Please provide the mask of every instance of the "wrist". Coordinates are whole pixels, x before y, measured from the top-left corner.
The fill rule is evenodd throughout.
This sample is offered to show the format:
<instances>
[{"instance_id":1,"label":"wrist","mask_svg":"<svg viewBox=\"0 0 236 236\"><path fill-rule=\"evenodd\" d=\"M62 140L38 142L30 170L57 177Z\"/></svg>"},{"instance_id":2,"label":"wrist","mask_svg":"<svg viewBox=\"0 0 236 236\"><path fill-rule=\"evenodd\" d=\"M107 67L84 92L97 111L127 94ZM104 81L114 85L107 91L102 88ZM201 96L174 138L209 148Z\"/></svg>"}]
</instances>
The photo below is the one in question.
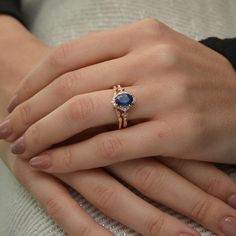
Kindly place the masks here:
<instances>
[{"instance_id":1,"label":"wrist","mask_svg":"<svg viewBox=\"0 0 236 236\"><path fill-rule=\"evenodd\" d=\"M1 50L0 59L1 68L0 73L0 89L8 90L13 92L17 86L24 77L33 67L48 51L47 45L45 45L33 35L17 20L10 16L4 15L0 15L0 52Z\"/></svg>"},{"instance_id":2,"label":"wrist","mask_svg":"<svg viewBox=\"0 0 236 236\"><path fill-rule=\"evenodd\" d=\"M4 15L0 15L0 62L1 66L0 71L0 118L1 122L7 115L7 110L6 108L10 98L11 98L12 94L20 82L26 75L48 52L49 48L45 45L33 35L17 20L10 16ZM7 147L7 144L1 141L0 144L0 153L5 153L4 149Z\"/></svg>"},{"instance_id":3,"label":"wrist","mask_svg":"<svg viewBox=\"0 0 236 236\"><path fill-rule=\"evenodd\" d=\"M1 66L0 71L0 120L3 114L2 110L5 104L8 100L20 82L26 75L48 52L49 48L45 45L25 28L19 21L10 16L6 15L0 15L0 62Z\"/></svg>"}]
</instances>

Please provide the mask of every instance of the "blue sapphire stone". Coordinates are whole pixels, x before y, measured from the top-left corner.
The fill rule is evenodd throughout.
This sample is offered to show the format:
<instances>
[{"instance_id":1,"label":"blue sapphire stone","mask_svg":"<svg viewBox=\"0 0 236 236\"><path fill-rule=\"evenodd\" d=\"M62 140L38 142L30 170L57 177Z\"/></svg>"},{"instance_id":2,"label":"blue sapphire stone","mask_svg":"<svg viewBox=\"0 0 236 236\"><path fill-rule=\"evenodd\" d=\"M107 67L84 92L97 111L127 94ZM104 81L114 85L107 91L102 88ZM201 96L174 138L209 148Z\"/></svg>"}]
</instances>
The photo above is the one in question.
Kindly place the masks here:
<instances>
[{"instance_id":1,"label":"blue sapphire stone","mask_svg":"<svg viewBox=\"0 0 236 236\"><path fill-rule=\"evenodd\" d=\"M133 96L127 93L125 93L118 95L115 99L115 103L120 107L125 108L129 107L133 102Z\"/></svg>"}]
</instances>

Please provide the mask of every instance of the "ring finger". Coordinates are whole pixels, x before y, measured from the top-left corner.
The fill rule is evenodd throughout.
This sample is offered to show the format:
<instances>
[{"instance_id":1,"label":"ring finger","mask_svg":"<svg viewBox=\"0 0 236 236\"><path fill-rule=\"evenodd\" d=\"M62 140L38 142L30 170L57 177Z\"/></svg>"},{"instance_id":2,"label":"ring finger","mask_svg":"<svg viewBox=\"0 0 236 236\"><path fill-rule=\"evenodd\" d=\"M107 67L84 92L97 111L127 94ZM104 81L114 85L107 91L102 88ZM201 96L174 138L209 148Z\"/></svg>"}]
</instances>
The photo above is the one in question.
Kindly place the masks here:
<instances>
[{"instance_id":1,"label":"ring finger","mask_svg":"<svg viewBox=\"0 0 236 236\"><path fill-rule=\"evenodd\" d=\"M34 124L25 132L23 136L16 140L12 147L13 154L22 154L21 157L28 158L50 147L54 144L59 143L89 128L110 124L117 122L117 118L110 102L112 97L113 91L111 90L100 91L76 96L72 98L57 109ZM137 86L127 88L127 90L136 96L139 101L135 104L136 108L129 111L129 119L137 119L148 118L154 111L146 101L147 94L145 89L141 89Z\"/></svg>"}]
</instances>

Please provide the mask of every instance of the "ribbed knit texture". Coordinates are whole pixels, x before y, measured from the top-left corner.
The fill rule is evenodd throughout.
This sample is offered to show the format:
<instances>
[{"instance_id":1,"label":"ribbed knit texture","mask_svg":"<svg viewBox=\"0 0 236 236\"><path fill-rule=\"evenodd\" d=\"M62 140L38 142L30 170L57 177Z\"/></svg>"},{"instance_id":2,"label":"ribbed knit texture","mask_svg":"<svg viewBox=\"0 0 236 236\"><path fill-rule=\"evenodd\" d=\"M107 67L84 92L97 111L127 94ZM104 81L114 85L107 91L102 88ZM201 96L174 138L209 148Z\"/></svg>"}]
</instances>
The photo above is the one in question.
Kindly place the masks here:
<instances>
[{"instance_id":1,"label":"ribbed knit texture","mask_svg":"<svg viewBox=\"0 0 236 236\"><path fill-rule=\"evenodd\" d=\"M236 31L235 25L236 19L236 0L174 0L65 0L24 0L23 9L26 14L29 29L49 45L55 45L86 34L93 31L99 31L112 28L121 24L133 22L145 18L156 18L166 23L175 29L197 40L211 36L223 37L236 37ZM61 229L53 223L53 222L38 205L28 192L23 188L0 162L0 236L60 236L65 235ZM118 223L103 215L102 213L92 206L82 197L78 193L71 191L72 196L76 198L79 202L94 218L98 222L111 230L116 235L137 235L137 234ZM162 209L177 217L187 223L200 232L204 236L210 236L214 235L197 224L186 218L164 207L157 205ZM236 170L232 167L225 167L232 178L236 179Z\"/></svg>"}]
</instances>

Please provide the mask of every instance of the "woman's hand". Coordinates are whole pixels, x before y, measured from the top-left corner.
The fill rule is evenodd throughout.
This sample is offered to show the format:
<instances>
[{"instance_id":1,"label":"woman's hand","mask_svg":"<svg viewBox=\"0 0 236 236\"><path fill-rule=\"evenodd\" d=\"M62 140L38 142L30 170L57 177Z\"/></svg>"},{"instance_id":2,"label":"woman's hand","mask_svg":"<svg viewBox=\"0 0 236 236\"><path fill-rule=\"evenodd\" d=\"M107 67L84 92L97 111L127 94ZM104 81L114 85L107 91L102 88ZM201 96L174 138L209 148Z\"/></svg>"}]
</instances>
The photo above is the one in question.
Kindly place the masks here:
<instances>
[{"instance_id":1,"label":"woman's hand","mask_svg":"<svg viewBox=\"0 0 236 236\"><path fill-rule=\"evenodd\" d=\"M63 45L56 49L29 74L19 87L9 107L10 112L14 109L2 126L8 131L0 136L10 141L17 139L12 147L12 151L25 159L33 157L31 164L48 172L67 172L110 165L117 162L149 156L172 156L177 158L228 163L236 163L235 153L236 149L236 109L236 79L235 72L229 62L222 56L200 44L174 31L158 21L152 20L146 20L138 23L108 32L96 33L81 39ZM117 84L125 86L127 91L135 95L137 101L134 108L129 111L129 121L139 121L137 125L121 130L102 133L88 140L65 147L53 148L37 157L39 153L89 128L118 122L110 102L113 94L112 86Z\"/></svg>"},{"instance_id":2,"label":"woman's hand","mask_svg":"<svg viewBox=\"0 0 236 236\"><path fill-rule=\"evenodd\" d=\"M108 215L128 226L145 235L197 235L195 232L176 219L161 212L135 195L108 174L108 172L124 180L132 185L147 196L166 205L204 225L219 235L234 235L234 218L236 214L234 210L225 203L228 203L235 207L235 197L236 187L234 182L213 166L206 164L173 160L167 158L162 162L150 158L145 160L130 161L107 167L107 173L101 169L83 171L67 174L57 174L56 177L76 189L96 206ZM97 225L79 206L70 196L58 180L50 175L38 172L31 168L26 161L19 159L11 154L7 145L2 143L4 154L4 160L16 176L21 182L49 212L58 223L71 235L109 235L111 234ZM7 72L6 74L7 78L10 76L14 85L14 79ZM8 79L1 81L7 83ZM1 99L1 106L4 104ZM21 63L21 69L24 69Z\"/></svg>"},{"instance_id":3,"label":"woman's hand","mask_svg":"<svg viewBox=\"0 0 236 236\"><path fill-rule=\"evenodd\" d=\"M197 236L199 234L182 223L182 222L167 214L162 212L136 195L116 180L113 176L116 176L129 184L148 197L188 217L201 224L213 232L220 236L234 236L236 228L236 211L227 204L230 204L236 208L236 185L229 177L212 165L191 161L184 161L174 160L167 158L163 163L157 160L149 158L125 162L108 167L107 172L101 169L97 169L64 174L55 174L55 178L47 174L39 172L31 168L27 162L14 156L9 153L8 160L8 164L15 175L20 181L33 195L64 230L73 236L92 235L104 236L112 235L96 224L69 194L61 183L57 179L58 178L76 190L81 194L90 202L108 216L126 225L142 235L149 236L159 235L162 236Z\"/></svg>"},{"instance_id":4,"label":"woman's hand","mask_svg":"<svg viewBox=\"0 0 236 236\"><path fill-rule=\"evenodd\" d=\"M107 168L109 172L125 181L148 197L172 209L177 211L203 225L220 236L234 236L236 228L235 222L236 216L236 211L226 204L229 203L235 207L235 199L236 185L230 178L211 165L190 161L182 161L167 159L162 163L154 159L145 159L126 162L114 165ZM101 169L97 169L64 174L58 174L54 176L63 181L79 192L90 202L96 207L112 218L128 226L143 235L148 236L160 235L161 236L197 236L199 234L185 225L180 221L154 207L133 193L116 180L107 172ZM62 184L58 180L47 174L36 171L31 168L26 161L19 159L11 154L8 157L8 163L15 175L22 183L66 232L73 236L91 235L105 236L111 234L96 224L79 205L71 197Z\"/></svg>"}]
</instances>

